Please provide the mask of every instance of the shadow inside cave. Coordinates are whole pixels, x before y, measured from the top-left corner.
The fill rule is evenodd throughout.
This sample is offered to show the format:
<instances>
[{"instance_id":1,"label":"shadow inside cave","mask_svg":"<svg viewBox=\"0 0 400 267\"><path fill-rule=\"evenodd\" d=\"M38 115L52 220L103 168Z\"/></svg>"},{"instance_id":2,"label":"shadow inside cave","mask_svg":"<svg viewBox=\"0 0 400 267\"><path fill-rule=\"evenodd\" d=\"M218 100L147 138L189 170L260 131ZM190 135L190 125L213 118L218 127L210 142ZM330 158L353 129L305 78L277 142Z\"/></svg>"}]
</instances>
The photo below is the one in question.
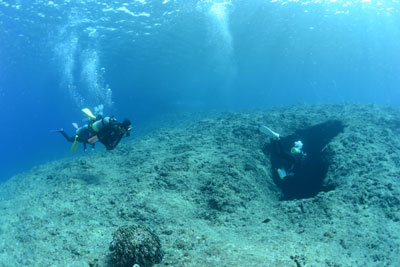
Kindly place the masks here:
<instances>
[{"instance_id":1,"label":"shadow inside cave","mask_svg":"<svg viewBox=\"0 0 400 267\"><path fill-rule=\"evenodd\" d=\"M334 189L333 186L324 186L324 182L329 166L328 153L324 148L329 144L332 139L344 130L344 126L342 122L338 120L332 120L304 129L297 130L294 134L286 137L281 137L282 144L285 151L289 152L295 141L301 140L304 143L303 150L307 155L301 163L301 167L296 170L293 176L288 176L283 179L280 178L277 171L278 168L283 168L287 163L279 154L275 148L274 139L268 144L264 152L269 151L270 158L272 167L273 179L276 185L282 190L283 196L282 200L289 200L306 198L310 198L315 196L322 191L326 192Z\"/></svg>"}]
</instances>

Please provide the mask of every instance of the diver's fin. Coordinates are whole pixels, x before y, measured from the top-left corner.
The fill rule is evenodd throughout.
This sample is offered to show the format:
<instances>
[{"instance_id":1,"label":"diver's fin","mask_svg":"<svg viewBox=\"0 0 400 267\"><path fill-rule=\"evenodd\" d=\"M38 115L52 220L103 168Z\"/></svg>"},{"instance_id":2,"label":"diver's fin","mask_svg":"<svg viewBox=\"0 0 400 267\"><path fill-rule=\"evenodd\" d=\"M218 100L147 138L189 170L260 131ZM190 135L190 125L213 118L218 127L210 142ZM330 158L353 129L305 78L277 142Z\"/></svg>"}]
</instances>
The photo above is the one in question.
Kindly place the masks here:
<instances>
[{"instance_id":1,"label":"diver's fin","mask_svg":"<svg viewBox=\"0 0 400 267\"><path fill-rule=\"evenodd\" d=\"M82 111L89 117L94 120L96 119L96 115L95 117L92 112L87 108L83 108Z\"/></svg>"},{"instance_id":2,"label":"diver's fin","mask_svg":"<svg viewBox=\"0 0 400 267\"><path fill-rule=\"evenodd\" d=\"M78 137L76 134L75 139L70 150L71 153L72 151L72 153L76 151L78 147L78 143L79 144L77 139Z\"/></svg>"},{"instance_id":3,"label":"diver's fin","mask_svg":"<svg viewBox=\"0 0 400 267\"><path fill-rule=\"evenodd\" d=\"M271 129L264 125L259 125L259 131L265 134L270 135L276 138L277 139L279 139L280 135L277 133L271 130Z\"/></svg>"},{"instance_id":4,"label":"diver's fin","mask_svg":"<svg viewBox=\"0 0 400 267\"><path fill-rule=\"evenodd\" d=\"M284 179L287 175L285 170L283 169L277 169L278 174L281 179Z\"/></svg>"}]
</instances>

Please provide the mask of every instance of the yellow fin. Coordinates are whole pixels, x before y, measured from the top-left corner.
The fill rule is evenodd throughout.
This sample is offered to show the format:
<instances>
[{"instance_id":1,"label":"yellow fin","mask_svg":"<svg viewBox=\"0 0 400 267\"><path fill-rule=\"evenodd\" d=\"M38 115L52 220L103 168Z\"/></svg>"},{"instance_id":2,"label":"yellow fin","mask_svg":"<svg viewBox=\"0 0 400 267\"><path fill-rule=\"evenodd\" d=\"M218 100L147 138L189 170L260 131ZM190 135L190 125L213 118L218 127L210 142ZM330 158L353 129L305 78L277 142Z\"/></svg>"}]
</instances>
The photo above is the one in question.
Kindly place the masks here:
<instances>
[{"instance_id":1,"label":"yellow fin","mask_svg":"<svg viewBox=\"0 0 400 267\"><path fill-rule=\"evenodd\" d=\"M96 119L96 115L95 117L92 112L87 108L83 108L82 111L89 117L94 120Z\"/></svg>"},{"instance_id":2,"label":"yellow fin","mask_svg":"<svg viewBox=\"0 0 400 267\"><path fill-rule=\"evenodd\" d=\"M77 140L78 136L75 136L75 139L70 150L71 153L72 151L72 153L76 151L78 147L78 141Z\"/></svg>"}]
</instances>

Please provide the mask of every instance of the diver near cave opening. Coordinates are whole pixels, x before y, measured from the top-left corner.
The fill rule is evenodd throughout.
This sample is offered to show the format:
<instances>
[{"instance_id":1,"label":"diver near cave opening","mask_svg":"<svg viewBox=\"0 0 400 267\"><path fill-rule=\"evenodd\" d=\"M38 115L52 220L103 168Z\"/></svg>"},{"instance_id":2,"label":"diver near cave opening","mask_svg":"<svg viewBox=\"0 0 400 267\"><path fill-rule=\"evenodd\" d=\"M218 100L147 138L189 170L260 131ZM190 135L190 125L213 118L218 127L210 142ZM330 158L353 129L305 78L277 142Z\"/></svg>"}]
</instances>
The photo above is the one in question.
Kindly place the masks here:
<instances>
[{"instance_id":1,"label":"diver near cave opening","mask_svg":"<svg viewBox=\"0 0 400 267\"><path fill-rule=\"evenodd\" d=\"M118 122L114 116L110 117L103 117L102 112L103 105L99 105L101 106L95 108L95 111L98 111L96 116L87 108L81 109L89 118L89 122L83 126L79 128L77 127L76 123L72 123L76 129L76 133L74 137L68 136L64 129L57 130L54 132L60 132L64 136L66 140L73 143L70 151L75 152L78 147L78 143L83 143L85 152L88 144L93 148L95 147L95 142L98 141L104 145L107 150L111 150L115 148L119 143L123 137L129 137L132 128L131 123L127 118L122 123Z\"/></svg>"},{"instance_id":2,"label":"diver near cave opening","mask_svg":"<svg viewBox=\"0 0 400 267\"><path fill-rule=\"evenodd\" d=\"M304 144L299 140L294 142L294 144L290 151L291 152L286 152L284 148L280 139L280 135L264 125L259 125L259 131L265 134L272 136L274 144L275 150L278 156L286 162L285 166L276 170L280 178L283 179L287 177L294 176L296 172L302 167L302 164L305 159L307 155L302 149Z\"/></svg>"}]
</instances>

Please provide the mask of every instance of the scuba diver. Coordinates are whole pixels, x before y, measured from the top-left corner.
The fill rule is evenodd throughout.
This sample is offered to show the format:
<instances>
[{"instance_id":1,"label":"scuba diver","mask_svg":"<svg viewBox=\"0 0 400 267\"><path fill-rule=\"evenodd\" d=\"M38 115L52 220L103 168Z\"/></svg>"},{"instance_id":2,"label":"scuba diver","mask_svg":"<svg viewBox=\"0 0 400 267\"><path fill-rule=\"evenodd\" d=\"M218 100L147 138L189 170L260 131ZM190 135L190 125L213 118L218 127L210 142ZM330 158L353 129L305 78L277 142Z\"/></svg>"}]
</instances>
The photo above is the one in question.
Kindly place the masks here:
<instances>
[{"instance_id":1,"label":"scuba diver","mask_svg":"<svg viewBox=\"0 0 400 267\"><path fill-rule=\"evenodd\" d=\"M259 125L259 131L265 134L269 135L273 137L274 141L275 150L278 156L286 162L285 167L277 169L278 174L281 179L284 179L285 177L294 176L297 170L298 170L302 167L302 163L307 155L302 149L303 145L302 141L295 141L293 146L290 151L291 152L286 152L284 148L280 139L280 135L264 125Z\"/></svg>"},{"instance_id":2,"label":"scuba diver","mask_svg":"<svg viewBox=\"0 0 400 267\"><path fill-rule=\"evenodd\" d=\"M111 150L115 148L119 143L124 136L128 137L132 128L131 123L127 118L122 123L118 122L115 117L103 117L102 112L103 105L99 105L101 106L95 108L95 111L99 111L96 117L87 107L81 110L90 118L88 123L82 127L78 128L76 123L72 123L76 129L76 133L74 137L69 137L63 129L58 130L55 132L60 132L66 139L68 141L73 143L70 151L75 152L78 147L78 143L83 143L85 152L88 144L93 148L95 147L95 142L98 141L104 145L107 150Z\"/></svg>"}]
</instances>

